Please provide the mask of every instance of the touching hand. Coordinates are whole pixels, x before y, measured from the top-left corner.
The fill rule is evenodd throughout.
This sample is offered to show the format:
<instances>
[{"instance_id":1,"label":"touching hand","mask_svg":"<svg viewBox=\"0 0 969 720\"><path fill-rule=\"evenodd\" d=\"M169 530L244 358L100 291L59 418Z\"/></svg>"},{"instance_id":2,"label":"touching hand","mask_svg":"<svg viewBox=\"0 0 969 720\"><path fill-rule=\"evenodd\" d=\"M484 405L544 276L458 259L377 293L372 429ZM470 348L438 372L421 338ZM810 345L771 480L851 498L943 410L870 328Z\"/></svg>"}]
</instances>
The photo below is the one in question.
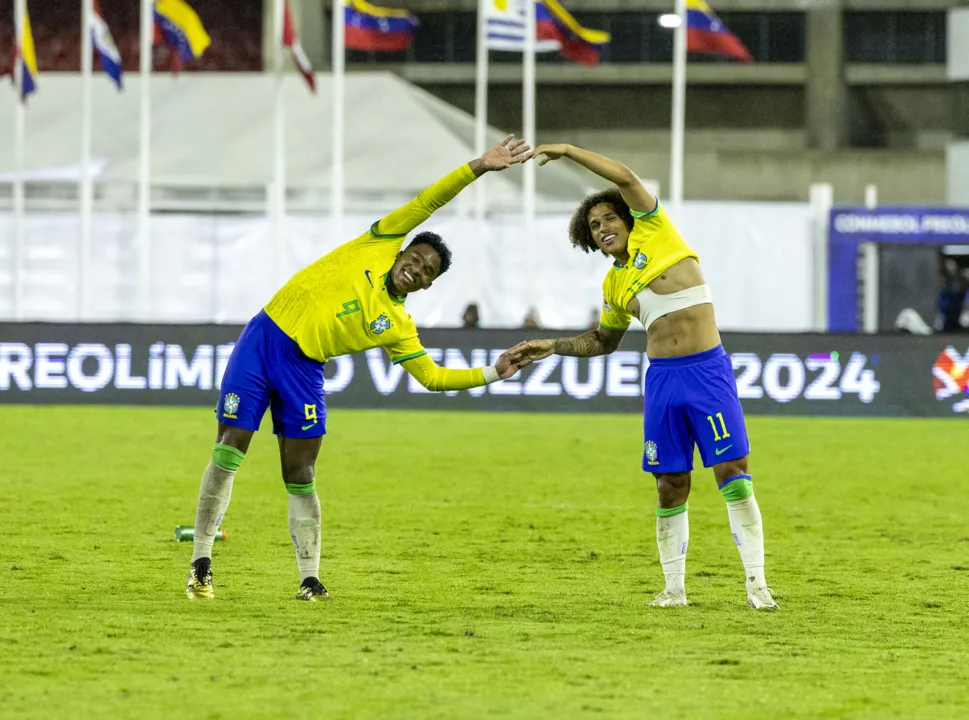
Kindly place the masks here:
<instances>
[{"instance_id":1,"label":"touching hand","mask_svg":"<svg viewBox=\"0 0 969 720\"><path fill-rule=\"evenodd\" d=\"M512 377L521 369L532 363L532 359L524 355L524 351L528 343L522 342L502 353L495 365L501 379L504 380Z\"/></svg>"},{"instance_id":2,"label":"touching hand","mask_svg":"<svg viewBox=\"0 0 969 720\"><path fill-rule=\"evenodd\" d=\"M523 163L528 156L530 148L523 139L518 139L512 134L506 137L500 142L488 150L474 163L481 172L504 170L514 164Z\"/></svg>"},{"instance_id":3,"label":"touching hand","mask_svg":"<svg viewBox=\"0 0 969 720\"><path fill-rule=\"evenodd\" d=\"M559 143L557 144L544 144L540 145L532 152L528 155L527 160L538 158L540 167L544 165L550 161L558 159L568 154L569 144Z\"/></svg>"},{"instance_id":4,"label":"touching hand","mask_svg":"<svg viewBox=\"0 0 969 720\"><path fill-rule=\"evenodd\" d=\"M555 341L551 339L529 340L514 347L519 350L522 360L527 360L527 364L539 361L548 357L554 353L555 349Z\"/></svg>"}]
</instances>

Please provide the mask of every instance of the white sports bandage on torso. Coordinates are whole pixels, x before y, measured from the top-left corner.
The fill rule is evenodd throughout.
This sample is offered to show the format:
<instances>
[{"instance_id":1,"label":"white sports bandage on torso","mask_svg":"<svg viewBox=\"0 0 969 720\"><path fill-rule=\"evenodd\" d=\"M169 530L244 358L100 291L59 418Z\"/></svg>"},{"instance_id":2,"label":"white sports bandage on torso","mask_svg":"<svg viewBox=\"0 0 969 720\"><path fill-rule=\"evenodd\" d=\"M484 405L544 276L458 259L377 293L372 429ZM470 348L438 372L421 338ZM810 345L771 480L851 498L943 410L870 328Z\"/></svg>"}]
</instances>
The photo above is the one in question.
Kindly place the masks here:
<instances>
[{"instance_id":1,"label":"white sports bandage on torso","mask_svg":"<svg viewBox=\"0 0 969 720\"><path fill-rule=\"evenodd\" d=\"M639 319L646 330L654 321L663 316L700 304L712 303L712 295L707 285L703 284L667 294L656 294L647 287L636 296L639 303Z\"/></svg>"}]
</instances>

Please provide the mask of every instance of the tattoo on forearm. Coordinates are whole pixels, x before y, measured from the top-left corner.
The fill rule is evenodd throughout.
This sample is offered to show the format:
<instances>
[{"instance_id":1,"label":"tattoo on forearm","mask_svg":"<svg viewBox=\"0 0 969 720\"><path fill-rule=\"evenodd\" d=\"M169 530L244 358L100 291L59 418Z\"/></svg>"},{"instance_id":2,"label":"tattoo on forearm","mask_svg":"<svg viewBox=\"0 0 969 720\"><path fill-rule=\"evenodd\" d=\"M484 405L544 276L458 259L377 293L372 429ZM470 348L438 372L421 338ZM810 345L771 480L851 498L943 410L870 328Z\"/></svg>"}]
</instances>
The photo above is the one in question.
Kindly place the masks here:
<instances>
[{"instance_id":1,"label":"tattoo on forearm","mask_svg":"<svg viewBox=\"0 0 969 720\"><path fill-rule=\"evenodd\" d=\"M606 354L608 350L601 340L597 331L595 330L582 335L570 338L560 338L555 341L555 353L559 355L578 357L592 357Z\"/></svg>"}]
</instances>

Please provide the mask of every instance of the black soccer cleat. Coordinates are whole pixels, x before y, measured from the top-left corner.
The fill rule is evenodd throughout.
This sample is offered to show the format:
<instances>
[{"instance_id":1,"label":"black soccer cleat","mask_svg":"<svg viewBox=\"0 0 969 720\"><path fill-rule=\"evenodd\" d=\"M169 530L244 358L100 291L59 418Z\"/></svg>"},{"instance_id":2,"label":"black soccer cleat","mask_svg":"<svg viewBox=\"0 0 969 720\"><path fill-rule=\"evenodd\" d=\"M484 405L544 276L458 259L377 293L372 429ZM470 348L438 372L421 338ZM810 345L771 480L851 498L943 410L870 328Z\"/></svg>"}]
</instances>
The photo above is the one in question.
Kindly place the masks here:
<instances>
[{"instance_id":1,"label":"black soccer cleat","mask_svg":"<svg viewBox=\"0 0 969 720\"><path fill-rule=\"evenodd\" d=\"M304 600L312 602L318 602L331 599L327 591L317 577L308 577L302 582L296 597L300 600Z\"/></svg>"}]
</instances>

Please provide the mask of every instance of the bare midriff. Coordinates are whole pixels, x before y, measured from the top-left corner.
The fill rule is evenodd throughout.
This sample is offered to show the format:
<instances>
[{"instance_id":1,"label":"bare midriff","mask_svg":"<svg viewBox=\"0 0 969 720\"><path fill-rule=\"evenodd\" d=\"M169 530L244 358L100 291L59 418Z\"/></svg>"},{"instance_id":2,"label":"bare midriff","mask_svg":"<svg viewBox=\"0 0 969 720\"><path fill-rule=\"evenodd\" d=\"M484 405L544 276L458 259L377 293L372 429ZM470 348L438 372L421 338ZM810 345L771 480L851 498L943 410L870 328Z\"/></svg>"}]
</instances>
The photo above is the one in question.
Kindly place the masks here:
<instances>
[{"instance_id":1,"label":"bare midriff","mask_svg":"<svg viewBox=\"0 0 969 720\"><path fill-rule=\"evenodd\" d=\"M647 333L647 355L651 358L669 358L686 356L715 348L721 341L712 304L705 303L683 309L658 318L650 324ZM705 284L704 278L698 262L693 258L686 258L672 266L650 283L649 289L658 295L668 294ZM639 316L640 308L638 298L632 298L626 309L635 316Z\"/></svg>"}]
</instances>

